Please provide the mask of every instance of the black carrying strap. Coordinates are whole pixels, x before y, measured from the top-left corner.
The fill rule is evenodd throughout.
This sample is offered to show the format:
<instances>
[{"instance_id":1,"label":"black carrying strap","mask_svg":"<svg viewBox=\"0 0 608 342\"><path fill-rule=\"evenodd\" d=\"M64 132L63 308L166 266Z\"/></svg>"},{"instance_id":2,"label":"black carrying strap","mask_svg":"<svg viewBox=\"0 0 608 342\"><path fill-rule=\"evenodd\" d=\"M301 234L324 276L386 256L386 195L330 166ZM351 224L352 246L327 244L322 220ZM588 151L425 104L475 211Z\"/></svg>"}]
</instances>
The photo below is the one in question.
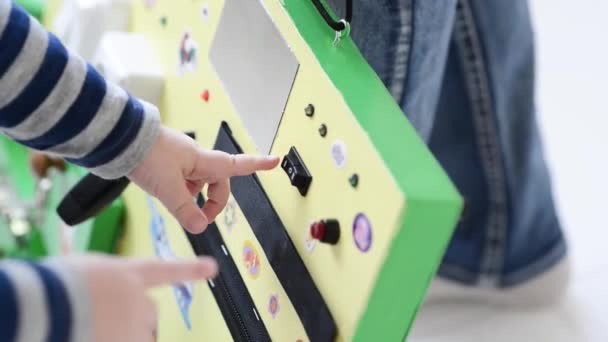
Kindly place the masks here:
<instances>
[{"instance_id":1,"label":"black carrying strap","mask_svg":"<svg viewBox=\"0 0 608 342\"><path fill-rule=\"evenodd\" d=\"M287 295L302 323L309 339L316 342L329 342L334 340L337 334L337 327L329 309L289 236L281 220L272 205L257 177L253 176L233 177L231 181L231 191L262 248L266 257ZM242 149L234 139L227 124L222 122L217 138L214 149L233 154L242 153ZM285 187L290 187L286 179Z\"/></svg>"},{"instance_id":2,"label":"black carrying strap","mask_svg":"<svg viewBox=\"0 0 608 342\"><path fill-rule=\"evenodd\" d=\"M314 5L328 25L335 31L344 31L347 27L344 22L334 20L328 12L322 3L322 0L312 0ZM353 0L346 0L346 16L345 21L350 24L352 20L353 12L352 7L353 9Z\"/></svg>"},{"instance_id":3,"label":"black carrying strap","mask_svg":"<svg viewBox=\"0 0 608 342\"><path fill-rule=\"evenodd\" d=\"M89 173L78 182L65 196L61 201L57 209L58 216L68 225L75 226L97 215L118 198L130 183L129 179L125 177L113 180L107 180L93 174Z\"/></svg>"}]
</instances>

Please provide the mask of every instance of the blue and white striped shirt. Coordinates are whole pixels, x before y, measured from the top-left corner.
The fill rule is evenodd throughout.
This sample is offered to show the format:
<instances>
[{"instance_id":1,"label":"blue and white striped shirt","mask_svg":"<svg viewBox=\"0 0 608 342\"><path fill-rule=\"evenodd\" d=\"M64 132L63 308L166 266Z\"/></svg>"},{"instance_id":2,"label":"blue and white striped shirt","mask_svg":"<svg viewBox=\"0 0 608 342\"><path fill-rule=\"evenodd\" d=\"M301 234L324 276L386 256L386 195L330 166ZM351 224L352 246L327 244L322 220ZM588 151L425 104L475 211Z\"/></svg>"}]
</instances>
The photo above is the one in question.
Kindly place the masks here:
<instances>
[{"instance_id":1,"label":"blue and white striped shirt","mask_svg":"<svg viewBox=\"0 0 608 342\"><path fill-rule=\"evenodd\" d=\"M31 148L58 155L105 178L115 178L129 174L144 156L157 137L159 130L159 115L155 107L130 96L126 91L108 82L92 67L66 49L56 37L45 30L38 22L10 0L0 0L0 130L9 137ZM90 339L90 315L84 282L59 263L38 264L12 261L0 263L0 341L85 341Z\"/></svg>"}]
</instances>

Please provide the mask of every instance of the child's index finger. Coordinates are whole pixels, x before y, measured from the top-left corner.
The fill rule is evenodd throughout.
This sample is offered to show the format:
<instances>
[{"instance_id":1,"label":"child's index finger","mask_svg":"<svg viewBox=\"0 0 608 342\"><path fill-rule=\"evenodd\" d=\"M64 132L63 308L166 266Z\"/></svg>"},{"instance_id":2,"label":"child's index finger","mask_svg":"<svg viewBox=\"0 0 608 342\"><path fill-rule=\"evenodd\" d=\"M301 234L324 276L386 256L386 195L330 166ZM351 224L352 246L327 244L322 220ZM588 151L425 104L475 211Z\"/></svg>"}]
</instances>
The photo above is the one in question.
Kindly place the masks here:
<instances>
[{"instance_id":1,"label":"child's index finger","mask_svg":"<svg viewBox=\"0 0 608 342\"><path fill-rule=\"evenodd\" d=\"M279 162L279 158L274 156L257 156L242 154L235 155L231 155L231 169L230 176L244 176L252 174L258 171L270 170L276 167Z\"/></svg>"},{"instance_id":2,"label":"child's index finger","mask_svg":"<svg viewBox=\"0 0 608 342\"><path fill-rule=\"evenodd\" d=\"M141 278L146 288L150 288L169 285L181 282L208 279L214 277L218 271L217 263L211 258L206 257L192 260L179 260L167 261L151 259L145 260L134 260L129 263L129 269Z\"/></svg>"}]
</instances>

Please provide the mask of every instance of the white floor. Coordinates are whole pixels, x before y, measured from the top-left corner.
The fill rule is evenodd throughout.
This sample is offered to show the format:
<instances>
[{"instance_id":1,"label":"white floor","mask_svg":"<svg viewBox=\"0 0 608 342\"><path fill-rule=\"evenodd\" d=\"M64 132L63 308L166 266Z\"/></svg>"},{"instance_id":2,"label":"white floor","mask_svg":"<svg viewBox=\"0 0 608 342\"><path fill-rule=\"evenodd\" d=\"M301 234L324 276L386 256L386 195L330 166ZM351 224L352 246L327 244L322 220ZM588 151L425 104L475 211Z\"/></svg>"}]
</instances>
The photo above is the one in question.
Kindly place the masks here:
<instances>
[{"instance_id":1,"label":"white floor","mask_svg":"<svg viewBox=\"0 0 608 342\"><path fill-rule=\"evenodd\" d=\"M459 305L444 307L429 315L423 326L415 326L415 331L434 331L431 337L409 339L416 342L465 341L528 341L532 342L543 341L608 341L608 200L608 128L608 7L608 0L530 0L537 33L539 78L538 91L538 107L548 161L552 170L557 203L564 226L569 237L574 269L573 283L569 296L563 304L556 308L534 312L500 311L486 307Z\"/></svg>"}]
</instances>

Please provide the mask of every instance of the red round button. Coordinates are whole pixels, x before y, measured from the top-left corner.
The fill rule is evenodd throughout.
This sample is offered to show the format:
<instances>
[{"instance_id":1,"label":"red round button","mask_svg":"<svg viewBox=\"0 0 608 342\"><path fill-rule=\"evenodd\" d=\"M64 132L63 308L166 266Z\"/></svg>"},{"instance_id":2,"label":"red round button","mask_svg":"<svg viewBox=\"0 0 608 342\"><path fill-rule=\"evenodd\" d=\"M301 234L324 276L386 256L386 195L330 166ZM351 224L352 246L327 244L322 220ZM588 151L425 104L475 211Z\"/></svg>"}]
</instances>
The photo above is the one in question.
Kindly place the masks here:
<instances>
[{"instance_id":1,"label":"red round button","mask_svg":"<svg viewBox=\"0 0 608 342\"><path fill-rule=\"evenodd\" d=\"M317 222L310 225L310 233L313 238L317 240L323 240L326 230L325 224L322 222Z\"/></svg>"}]
</instances>

